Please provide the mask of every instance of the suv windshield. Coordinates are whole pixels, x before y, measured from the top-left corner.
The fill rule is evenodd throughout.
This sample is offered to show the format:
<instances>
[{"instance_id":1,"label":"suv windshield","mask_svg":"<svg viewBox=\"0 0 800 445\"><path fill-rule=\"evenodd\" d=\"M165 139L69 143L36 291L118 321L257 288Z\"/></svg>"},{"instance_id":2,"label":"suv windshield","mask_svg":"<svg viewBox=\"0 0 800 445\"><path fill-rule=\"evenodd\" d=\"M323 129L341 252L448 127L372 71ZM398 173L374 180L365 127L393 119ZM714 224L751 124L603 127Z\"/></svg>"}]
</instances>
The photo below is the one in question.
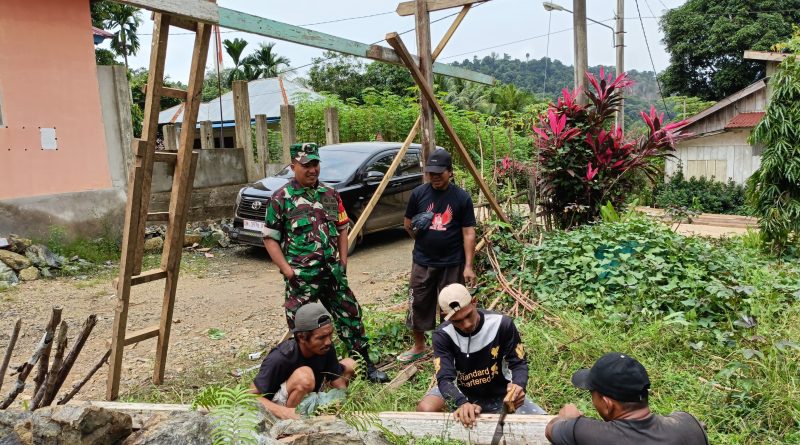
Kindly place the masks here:
<instances>
[{"instance_id":1,"label":"suv windshield","mask_svg":"<svg viewBox=\"0 0 800 445\"><path fill-rule=\"evenodd\" d=\"M370 154L361 152L326 149L324 148L319 150L321 161L320 180L324 182L340 182L348 178L364 161ZM288 165L276 175L278 177L289 178L293 177L293 173Z\"/></svg>"}]
</instances>

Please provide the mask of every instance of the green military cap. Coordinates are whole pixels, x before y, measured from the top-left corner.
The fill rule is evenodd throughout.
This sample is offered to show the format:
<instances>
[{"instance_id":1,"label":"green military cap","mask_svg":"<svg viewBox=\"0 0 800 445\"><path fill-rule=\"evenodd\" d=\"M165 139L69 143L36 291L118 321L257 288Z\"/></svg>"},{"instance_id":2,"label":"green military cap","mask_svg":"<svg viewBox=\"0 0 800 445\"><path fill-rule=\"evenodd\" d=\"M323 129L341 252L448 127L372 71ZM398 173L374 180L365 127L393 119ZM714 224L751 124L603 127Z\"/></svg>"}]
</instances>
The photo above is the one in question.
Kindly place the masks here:
<instances>
[{"instance_id":1,"label":"green military cap","mask_svg":"<svg viewBox=\"0 0 800 445\"><path fill-rule=\"evenodd\" d=\"M301 164L305 164L313 160L321 161L317 144L313 143L297 143L290 146L290 153L292 158Z\"/></svg>"}]
</instances>

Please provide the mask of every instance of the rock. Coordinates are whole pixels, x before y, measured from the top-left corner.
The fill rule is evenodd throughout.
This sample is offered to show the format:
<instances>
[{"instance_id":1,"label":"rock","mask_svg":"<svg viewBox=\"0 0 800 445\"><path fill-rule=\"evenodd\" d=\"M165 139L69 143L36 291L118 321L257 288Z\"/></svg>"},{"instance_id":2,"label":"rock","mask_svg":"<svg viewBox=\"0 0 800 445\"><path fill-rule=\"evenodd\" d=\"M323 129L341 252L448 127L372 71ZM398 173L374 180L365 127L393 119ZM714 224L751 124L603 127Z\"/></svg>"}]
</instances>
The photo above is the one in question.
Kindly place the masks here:
<instances>
[{"instance_id":1,"label":"rock","mask_svg":"<svg viewBox=\"0 0 800 445\"><path fill-rule=\"evenodd\" d=\"M163 249L164 242L162 238L158 237L154 237L145 240L144 245L144 251L150 252L159 251Z\"/></svg>"},{"instance_id":2,"label":"rock","mask_svg":"<svg viewBox=\"0 0 800 445\"><path fill-rule=\"evenodd\" d=\"M181 411L169 413L159 413L152 416L143 424L141 429L126 439L122 445L145 445L168 444L201 445L211 445L211 432L213 428L211 424L211 419L207 416L195 411Z\"/></svg>"},{"instance_id":3,"label":"rock","mask_svg":"<svg viewBox=\"0 0 800 445\"><path fill-rule=\"evenodd\" d=\"M342 420L329 417L318 417L301 420L303 421L283 420L274 424L270 431L270 436L285 444L304 445L390 445L382 433L372 431L366 434L361 433Z\"/></svg>"},{"instance_id":4,"label":"rock","mask_svg":"<svg viewBox=\"0 0 800 445\"><path fill-rule=\"evenodd\" d=\"M0 445L23 443L20 437L15 430L15 426L18 424L25 424L33 414L29 411L0 410Z\"/></svg>"},{"instance_id":5,"label":"rock","mask_svg":"<svg viewBox=\"0 0 800 445\"><path fill-rule=\"evenodd\" d=\"M33 281L39 279L40 275L39 271L36 267L33 266L20 270L18 276L21 281Z\"/></svg>"},{"instance_id":6,"label":"rock","mask_svg":"<svg viewBox=\"0 0 800 445\"><path fill-rule=\"evenodd\" d=\"M33 264L39 268L49 267L50 268L60 269L63 264L63 259L58 256L51 251L45 245L31 245L25 252L26 256Z\"/></svg>"},{"instance_id":7,"label":"rock","mask_svg":"<svg viewBox=\"0 0 800 445\"><path fill-rule=\"evenodd\" d=\"M28 258L24 256L9 250L0 250L0 261L4 262L8 266L17 271L27 268L31 266L31 262Z\"/></svg>"},{"instance_id":8,"label":"rock","mask_svg":"<svg viewBox=\"0 0 800 445\"><path fill-rule=\"evenodd\" d=\"M14 234L8 235L8 240L10 244L10 250L16 253L24 255L27 249L32 245L32 241L30 239L24 238Z\"/></svg>"},{"instance_id":9,"label":"rock","mask_svg":"<svg viewBox=\"0 0 800 445\"><path fill-rule=\"evenodd\" d=\"M202 241L203 237L201 234L197 233L186 233L185 236L184 243L184 247L189 247L195 244L200 244Z\"/></svg>"},{"instance_id":10,"label":"rock","mask_svg":"<svg viewBox=\"0 0 800 445\"><path fill-rule=\"evenodd\" d=\"M19 282L17 275L14 270L7 266L4 262L0 261L0 287L13 285Z\"/></svg>"},{"instance_id":11,"label":"rock","mask_svg":"<svg viewBox=\"0 0 800 445\"><path fill-rule=\"evenodd\" d=\"M104 409L96 406L71 406L52 406L43 408L29 414L19 414L13 426L15 437L10 441L1 443L16 443L24 445L41 444L70 444L95 445L113 445L131 434L131 419L129 415ZM6 421L0 419L0 434L11 419L6 418Z\"/></svg>"}]
</instances>

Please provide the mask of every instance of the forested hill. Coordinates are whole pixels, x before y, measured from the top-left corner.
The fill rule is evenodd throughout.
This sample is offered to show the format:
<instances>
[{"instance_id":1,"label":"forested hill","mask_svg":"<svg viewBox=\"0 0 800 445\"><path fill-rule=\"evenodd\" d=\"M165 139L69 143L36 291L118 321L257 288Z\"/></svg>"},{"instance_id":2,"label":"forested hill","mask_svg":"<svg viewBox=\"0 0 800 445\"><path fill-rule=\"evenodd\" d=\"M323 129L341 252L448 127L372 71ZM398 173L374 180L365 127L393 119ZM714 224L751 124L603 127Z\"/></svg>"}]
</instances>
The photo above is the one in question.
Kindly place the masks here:
<instances>
[{"instance_id":1,"label":"forested hill","mask_svg":"<svg viewBox=\"0 0 800 445\"><path fill-rule=\"evenodd\" d=\"M475 55L471 61L466 59L461 62L455 62L451 64L493 76L504 83L511 83L519 88L523 88L538 95L554 98L560 94L563 87L571 88L573 84L573 67L562 63L561 61L547 58L523 60L513 59L506 53L502 56L494 53L479 60ZM652 71L643 71L629 70L628 75L633 79L635 83L629 96L637 98L645 102L654 102L659 97L658 88ZM596 66L589 69L595 74L599 73L600 66ZM608 71L614 72L614 67L604 67Z\"/></svg>"}]
</instances>

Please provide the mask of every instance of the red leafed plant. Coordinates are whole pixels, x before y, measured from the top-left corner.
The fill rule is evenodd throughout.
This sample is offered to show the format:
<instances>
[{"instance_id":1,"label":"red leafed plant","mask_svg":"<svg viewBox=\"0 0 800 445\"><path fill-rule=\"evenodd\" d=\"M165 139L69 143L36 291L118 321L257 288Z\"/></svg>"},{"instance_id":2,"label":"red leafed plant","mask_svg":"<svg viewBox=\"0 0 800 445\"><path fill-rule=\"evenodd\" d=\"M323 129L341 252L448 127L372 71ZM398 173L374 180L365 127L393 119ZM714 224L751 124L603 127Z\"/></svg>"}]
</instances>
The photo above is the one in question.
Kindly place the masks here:
<instances>
[{"instance_id":1,"label":"red leafed plant","mask_svg":"<svg viewBox=\"0 0 800 445\"><path fill-rule=\"evenodd\" d=\"M599 214L600 206L609 201L617 208L635 184L635 175L643 174L654 181L660 173L654 161L672 155L675 142L684 136L678 130L686 121L664 124L664 116L651 107L650 113L641 112L650 134L637 140L626 140L621 129L613 126L613 116L623 97L623 90L632 83L624 73L616 77L601 70L599 77L587 73L589 84L584 90L589 104L581 105L576 101L577 91L563 90L556 103L551 103L546 114L533 129L535 141L539 149L538 177L542 200L540 204L551 222L563 229L595 220Z\"/></svg>"}]
</instances>

